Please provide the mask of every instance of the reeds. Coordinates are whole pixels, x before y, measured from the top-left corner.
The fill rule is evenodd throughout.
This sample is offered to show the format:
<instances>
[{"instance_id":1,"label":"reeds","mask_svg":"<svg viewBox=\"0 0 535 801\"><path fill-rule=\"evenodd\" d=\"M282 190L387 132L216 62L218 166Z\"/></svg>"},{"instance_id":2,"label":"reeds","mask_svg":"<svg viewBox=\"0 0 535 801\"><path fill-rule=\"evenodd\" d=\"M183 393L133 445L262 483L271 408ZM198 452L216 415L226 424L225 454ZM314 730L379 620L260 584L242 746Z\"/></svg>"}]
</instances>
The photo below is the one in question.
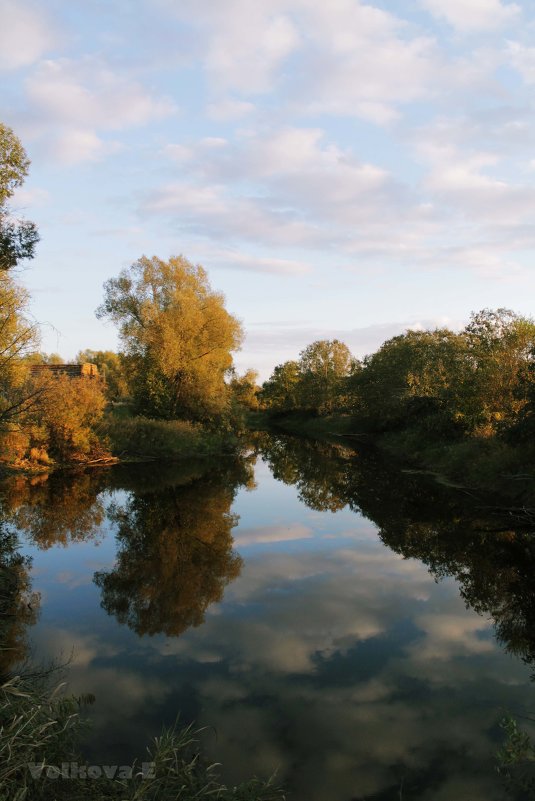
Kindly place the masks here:
<instances>
[{"instance_id":1,"label":"reeds","mask_svg":"<svg viewBox=\"0 0 535 801\"><path fill-rule=\"evenodd\" d=\"M206 799L221 801L285 801L284 793L270 781L251 780L234 787L228 787L221 782L218 773L219 765L208 763L203 756L198 732L191 727L175 727L165 730L147 749L146 762L142 765L134 764L128 776L111 776L102 771L100 776L91 778L79 775L90 772L78 751L79 736L85 725L80 709L92 697L65 697L63 683L52 689L50 675L14 676L0 685L0 801L75 801L89 799L96 801L202 801ZM57 776L58 769L66 765L66 776Z\"/></svg>"}]
</instances>

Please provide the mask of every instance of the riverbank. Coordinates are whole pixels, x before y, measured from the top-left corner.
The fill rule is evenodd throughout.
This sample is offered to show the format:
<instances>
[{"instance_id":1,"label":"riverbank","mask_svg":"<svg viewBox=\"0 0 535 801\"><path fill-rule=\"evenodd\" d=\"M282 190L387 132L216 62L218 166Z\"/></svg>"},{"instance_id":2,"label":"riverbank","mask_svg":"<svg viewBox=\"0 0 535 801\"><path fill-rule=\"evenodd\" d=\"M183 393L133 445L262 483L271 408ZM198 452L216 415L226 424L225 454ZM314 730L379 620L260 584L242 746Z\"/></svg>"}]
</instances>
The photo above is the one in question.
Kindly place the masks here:
<instances>
[{"instance_id":1,"label":"riverbank","mask_svg":"<svg viewBox=\"0 0 535 801\"><path fill-rule=\"evenodd\" d=\"M99 444L97 448L86 454L79 454L67 459L49 457L46 452L42 459L40 451L31 457L12 459L9 454L0 463L0 475L25 474L35 476L60 470L66 471L128 463L136 463L154 461L178 461L207 459L218 455L236 452L240 445L240 434L227 431L210 430L200 425L181 420L160 420L142 417L120 416L111 413L101 421L95 434Z\"/></svg>"},{"instance_id":2,"label":"riverbank","mask_svg":"<svg viewBox=\"0 0 535 801\"><path fill-rule=\"evenodd\" d=\"M531 443L513 443L499 437L467 437L449 441L442 441L437 437L424 438L419 430L408 428L400 431L380 432L372 431L363 418L353 415L314 416L304 412L278 413L258 412L248 418L248 425L255 430L277 431L324 442L343 444L352 447L357 451L364 446L376 448L402 469L421 470L435 475L438 480L469 489L496 492L520 505L535 506L535 449Z\"/></svg>"}]
</instances>

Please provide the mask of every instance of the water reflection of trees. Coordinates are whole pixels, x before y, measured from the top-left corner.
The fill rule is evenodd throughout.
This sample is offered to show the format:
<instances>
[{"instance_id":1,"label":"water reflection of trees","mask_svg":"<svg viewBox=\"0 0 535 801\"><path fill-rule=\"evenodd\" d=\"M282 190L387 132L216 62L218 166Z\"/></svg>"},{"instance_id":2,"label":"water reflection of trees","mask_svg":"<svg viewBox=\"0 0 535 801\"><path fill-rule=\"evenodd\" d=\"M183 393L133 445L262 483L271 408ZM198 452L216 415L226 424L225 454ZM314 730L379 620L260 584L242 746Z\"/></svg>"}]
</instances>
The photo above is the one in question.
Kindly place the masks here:
<instances>
[{"instance_id":1,"label":"water reflection of trees","mask_svg":"<svg viewBox=\"0 0 535 801\"><path fill-rule=\"evenodd\" d=\"M207 463L144 465L124 466L110 470L66 474L58 473L33 477L15 476L3 481L0 492L3 518L0 522L0 677L25 658L27 650L26 630L36 619L40 598L32 592L29 574L30 559L20 553L19 535L23 535L41 549L92 539L98 541L106 517L117 526L119 549L115 568L95 574L95 581L102 591L102 606L139 633L178 635L188 627L200 624L209 605L221 599L226 585L240 574L242 560L233 550L232 529L237 522L230 509L237 487L253 485L251 460L231 460L221 463L207 476ZM127 499L123 505L104 503L103 491L125 491Z\"/></svg>"},{"instance_id":2,"label":"water reflection of trees","mask_svg":"<svg viewBox=\"0 0 535 801\"><path fill-rule=\"evenodd\" d=\"M347 506L372 520L379 527L379 536L388 547L406 558L413 557L423 561L436 578L451 576L458 580L461 594L467 604L481 614L489 614L494 618L498 638L510 651L535 665L535 526L522 514L514 516L506 510L496 508L496 499L476 496L463 490L444 486L428 476L400 471L399 467L392 467L371 450L350 457L348 449L285 437L261 438L258 445L278 478L297 487L301 500L314 509L338 509Z\"/></svg>"},{"instance_id":3,"label":"water reflection of trees","mask_svg":"<svg viewBox=\"0 0 535 801\"><path fill-rule=\"evenodd\" d=\"M38 614L40 598L38 594L32 592L29 573L30 561L19 552L17 538L14 532L8 530L2 521L0 527L0 681L7 676L12 668L27 657L27 641L26 637L27 627L35 622Z\"/></svg>"},{"instance_id":4,"label":"water reflection of trees","mask_svg":"<svg viewBox=\"0 0 535 801\"><path fill-rule=\"evenodd\" d=\"M295 438L273 436L257 432L255 436L255 443L268 463L275 478L287 484L295 485L300 499L308 506L318 511L337 511L347 505L348 481L350 476L343 457L351 455L352 451L323 444Z\"/></svg>"},{"instance_id":5,"label":"water reflection of trees","mask_svg":"<svg viewBox=\"0 0 535 801\"><path fill-rule=\"evenodd\" d=\"M41 549L46 549L59 544L66 546L71 543L98 538L105 517L105 509L99 494L105 485L105 474L98 471L87 471L66 476L60 472L48 474L42 474L29 478L23 475L13 477L3 482L1 491L3 508L7 519L27 536Z\"/></svg>"},{"instance_id":6,"label":"water reflection of trees","mask_svg":"<svg viewBox=\"0 0 535 801\"><path fill-rule=\"evenodd\" d=\"M222 599L225 586L239 575L242 565L241 557L233 551L232 529L238 520L230 511L236 488L250 479L243 465L234 464L216 470L187 484L134 492L124 505L114 507L108 512L118 528L117 535L119 547L116 564L112 570L95 573L95 581L102 591L102 606L139 634L164 634L176 637L190 627L200 625L209 606Z\"/></svg>"}]
</instances>

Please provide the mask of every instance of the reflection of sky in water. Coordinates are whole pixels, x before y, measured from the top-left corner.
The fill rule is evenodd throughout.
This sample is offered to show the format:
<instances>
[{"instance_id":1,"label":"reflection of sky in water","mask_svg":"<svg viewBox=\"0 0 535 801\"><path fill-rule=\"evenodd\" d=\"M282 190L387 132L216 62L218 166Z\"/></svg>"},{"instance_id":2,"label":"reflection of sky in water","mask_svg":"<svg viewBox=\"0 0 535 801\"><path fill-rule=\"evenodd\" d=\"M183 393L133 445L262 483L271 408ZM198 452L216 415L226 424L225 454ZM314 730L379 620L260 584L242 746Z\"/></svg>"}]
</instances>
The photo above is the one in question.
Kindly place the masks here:
<instances>
[{"instance_id":1,"label":"reflection of sky in water","mask_svg":"<svg viewBox=\"0 0 535 801\"><path fill-rule=\"evenodd\" d=\"M503 797L491 764L498 734L496 723L504 709L521 712L529 697L528 670L496 646L490 621L466 609L452 579L437 584L418 560L404 560L380 543L370 522L345 509L335 514L315 512L299 502L294 488L273 480L266 464L257 463L257 490L240 490L232 509L241 517L234 534L236 548L244 558L243 574L227 587L223 603L210 606L204 624L174 639L161 636L139 638L100 609L100 592L92 581L94 570L112 566L116 547L112 530L97 545L92 541L41 551L28 547L34 559L34 586L43 596L41 619L31 634L36 657L74 656L69 676L73 692L95 692L93 756L106 763L143 756L143 745L181 711L182 719L213 726L218 735L206 735L214 757L224 763L228 780L279 770L279 778L287 780L293 801L347 801L354 798L397 799L402 786L404 798L431 801L499 799Z\"/></svg>"}]
</instances>

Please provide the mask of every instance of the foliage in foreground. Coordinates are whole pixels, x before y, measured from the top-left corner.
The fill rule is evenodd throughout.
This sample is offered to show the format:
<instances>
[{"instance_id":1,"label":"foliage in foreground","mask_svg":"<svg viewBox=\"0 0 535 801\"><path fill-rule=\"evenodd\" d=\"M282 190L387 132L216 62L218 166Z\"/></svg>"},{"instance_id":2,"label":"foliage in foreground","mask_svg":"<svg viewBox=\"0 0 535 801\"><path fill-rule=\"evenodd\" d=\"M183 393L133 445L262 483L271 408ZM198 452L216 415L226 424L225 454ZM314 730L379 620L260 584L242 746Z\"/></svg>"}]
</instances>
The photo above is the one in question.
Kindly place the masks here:
<instances>
[{"instance_id":1,"label":"foliage in foreground","mask_svg":"<svg viewBox=\"0 0 535 801\"><path fill-rule=\"evenodd\" d=\"M75 762L80 766L85 764L78 752L77 743L84 724L80 716L80 707L92 698L66 698L61 692L62 686L51 692L47 678L18 676L4 683L0 688L0 801L71 801L76 798L124 801L201 801L208 798L220 801L284 801L284 793L270 782L253 779L234 787L226 787L219 779L216 765L207 765L200 751L199 733L190 727L167 730L148 747L145 762L152 763L150 773L143 776L141 764L133 765L132 776L124 778L103 776L95 778L48 777L47 768Z\"/></svg>"},{"instance_id":2,"label":"foliage in foreground","mask_svg":"<svg viewBox=\"0 0 535 801\"><path fill-rule=\"evenodd\" d=\"M497 756L498 760L498 772L512 790L522 789L526 799L535 799L535 746L529 734L523 730L519 728L517 721L512 716L507 716L501 721L501 726L505 733L505 741Z\"/></svg>"}]
</instances>

